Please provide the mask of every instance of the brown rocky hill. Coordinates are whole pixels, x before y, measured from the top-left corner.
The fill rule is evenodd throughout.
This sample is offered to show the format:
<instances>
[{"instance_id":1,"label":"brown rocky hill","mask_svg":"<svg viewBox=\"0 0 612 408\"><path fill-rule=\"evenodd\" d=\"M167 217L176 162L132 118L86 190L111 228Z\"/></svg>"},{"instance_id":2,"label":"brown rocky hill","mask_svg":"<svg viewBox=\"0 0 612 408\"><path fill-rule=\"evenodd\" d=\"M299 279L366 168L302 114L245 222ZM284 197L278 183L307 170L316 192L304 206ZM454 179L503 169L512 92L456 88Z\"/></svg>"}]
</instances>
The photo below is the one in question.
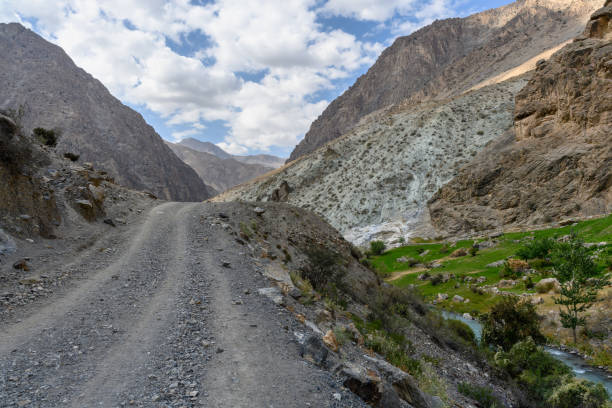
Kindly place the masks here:
<instances>
[{"instance_id":1,"label":"brown rocky hill","mask_svg":"<svg viewBox=\"0 0 612 408\"><path fill-rule=\"evenodd\" d=\"M435 22L408 36L399 38L381 54L376 63L343 94L331 103L318 119L314 122L305 137L290 155L290 161L310 152L350 130L367 114L411 98L416 101L429 100L455 96L475 87L508 78L532 69L539 58L546 57L563 43L575 37L582 29L590 14L601 5L601 0L518 0L512 4L473 15L466 18L454 18Z\"/></svg>"},{"instance_id":2,"label":"brown rocky hill","mask_svg":"<svg viewBox=\"0 0 612 408\"><path fill-rule=\"evenodd\" d=\"M25 133L30 133L36 127L59 130L61 134L57 148L58 153L68 152L79 154L82 162L91 162L104 169L120 183L132 188L151 191L161 198L182 201L195 201L208 198L210 193L195 171L180 160L164 143L152 127L147 124L140 114L121 103L97 80L76 65L62 49L48 42L33 32L16 23L0 24L0 53L4 56L0 61L0 110L13 112Z\"/></svg>"},{"instance_id":3,"label":"brown rocky hill","mask_svg":"<svg viewBox=\"0 0 612 408\"><path fill-rule=\"evenodd\" d=\"M607 214L612 211L612 29L612 2L608 0L605 7L594 13L582 35L554 55L550 60L540 62L532 79L516 98L514 130L483 151L452 181L438 191L429 204L432 223L438 228L453 233L495 229L509 224L542 223L565 217Z\"/></svg>"},{"instance_id":4,"label":"brown rocky hill","mask_svg":"<svg viewBox=\"0 0 612 408\"><path fill-rule=\"evenodd\" d=\"M244 163L237 160L232 157L222 158L210 153L195 150L182 144L166 143L179 158L195 170L205 184L213 188L218 192L222 192L234 186L242 183L273 170L273 168L257 164Z\"/></svg>"}]
</instances>

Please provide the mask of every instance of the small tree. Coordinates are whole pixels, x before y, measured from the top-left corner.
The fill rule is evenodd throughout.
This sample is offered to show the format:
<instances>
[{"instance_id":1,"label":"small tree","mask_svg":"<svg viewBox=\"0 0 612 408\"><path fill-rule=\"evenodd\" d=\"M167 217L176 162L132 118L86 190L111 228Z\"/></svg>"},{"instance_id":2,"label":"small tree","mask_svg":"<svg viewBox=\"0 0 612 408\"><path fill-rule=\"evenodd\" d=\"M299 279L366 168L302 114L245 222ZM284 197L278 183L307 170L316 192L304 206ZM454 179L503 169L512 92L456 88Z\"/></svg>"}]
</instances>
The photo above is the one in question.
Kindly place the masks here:
<instances>
[{"instance_id":1,"label":"small tree","mask_svg":"<svg viewBox=\"0 0 612 408\"><path fill-rule=\"evenodd\" d=\"M382 254L386 247L384 242L382 241L374 241L370 242L370 247L372 254L377 255L378 255Z\"/></svg>"},{"instance_id":2,"label":"small tree","mask_svg":"<svg viewBox=\"0 0 612 408\"><path fill-rule=\"evenodd\" d=\"M536 312L534 305L529 302L519 300L519 298L514 296L508 296L503 298L500 302L493 306L490 312L485 317L483 324L483 328L482 339L485 344L502 347L506 351L510 350L517 342L522 341L530 337L537 343L544 342L544 338L539 329L539 318Z\"/></svg>"},{"instance_id":3,"label":"small tree","mask_svg":"<svg viewBox=\"0 0 612 408\"><path fill-rule=\"evenodd\" d=\"M556 278L559 280L561 288L559 297L554 298L555 303L561 305L560 316L563 327L572 329L574 343L577 343L577 326L586 326L586 319L583 314L597 299L598 290L604 287L607 283L606 279L597 279L598 269L595 263L581 241L572 236L569 242L556 244L552 256Z\"/></svg>"}]
</instances>

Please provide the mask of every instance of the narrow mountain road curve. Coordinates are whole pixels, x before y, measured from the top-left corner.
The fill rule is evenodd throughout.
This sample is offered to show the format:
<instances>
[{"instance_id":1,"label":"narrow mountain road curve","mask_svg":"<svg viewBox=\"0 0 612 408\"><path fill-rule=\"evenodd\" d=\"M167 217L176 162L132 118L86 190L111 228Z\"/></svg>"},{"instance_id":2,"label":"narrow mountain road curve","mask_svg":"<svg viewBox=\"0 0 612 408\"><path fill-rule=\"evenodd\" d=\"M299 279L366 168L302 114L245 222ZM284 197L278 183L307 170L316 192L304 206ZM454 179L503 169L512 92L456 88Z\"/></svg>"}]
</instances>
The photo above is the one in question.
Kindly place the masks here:
<instances>
[{"instance_id":1,"label":"narrow mountain road curve","mask_svg":"<svg viewBox=\"0 0 612 408\"><path fill-rule=\"evenodd\" d=\"M257 290L270 284L258 271L258 266L248 252L219 222L214 222L219 206L199 203L164 203L152 209L139 225L116 233L117 245L123 249L100 267L95 260L79 259L79 268L89 271L65 289L16 312L13 320L0 322L0 406L63 407L110 407L131 406L154 407L334 407L363 406L360 400L340 388L336 378L301 359L293 334L296 323L290 313L258 294ZM334 399L334 393L342 393L342 400Z\"/></svg>"}]
</instances>

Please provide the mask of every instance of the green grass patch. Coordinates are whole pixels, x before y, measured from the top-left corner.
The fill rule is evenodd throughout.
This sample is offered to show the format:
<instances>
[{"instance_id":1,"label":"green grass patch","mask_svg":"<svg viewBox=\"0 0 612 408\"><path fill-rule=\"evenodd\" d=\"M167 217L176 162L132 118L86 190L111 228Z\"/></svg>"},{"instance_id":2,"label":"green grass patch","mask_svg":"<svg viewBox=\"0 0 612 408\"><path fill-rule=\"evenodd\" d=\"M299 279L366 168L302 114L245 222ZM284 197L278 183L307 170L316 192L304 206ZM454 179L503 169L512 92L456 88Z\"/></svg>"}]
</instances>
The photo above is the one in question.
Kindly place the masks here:
<instances>
[{"instance_id":1,"label":"green grass patch","mask_svg":"<svg viewBox=\"0 0 612 408\"><path fill-rule=\"evenodd\" d=\"M414 285L428 301L436 298L438 293L447 293L450 299L439 303L440 307L460 313L480 313L488 311L500 297L486 293L482 294L472 291L461 278L465 276L471 276L475 279L481 276L488 278L480 286L497 284L501 280L499 267L486 267L491 263L499 261L515 255L517 251L532 239L555 238L574 233L585 242L612 242L612 215L602 218L584 221L563 227L527 232L508 233L496 239L498 243L495 247L479 250L475 256L466 256L455 258L449 258L450 253L459 248L470 248L475 242L471 240L464 240L451 247L446 243L418 243L392 249L378 256L371 257L371 265L381 276L387 277L396 272L415 270L409 263L396 262L399 257L414 258L422 265L438 260L442 263L441 267L429 269L428 273L432 275L441 274L456 275L446 283L434 285L428 280L422 281L417 278L422 272L409 274L391 282L401 288ZM549 274L550 268L535 261L533 266L539 273L531 276L532 283L536 283L545 275ZM504 290L515 293L534 293L534 289L527 289L522 281L514 287ZM608 248L603 250L602 271L609 261L605 259L612 245L608 243ZM469 303L452 302L452 297L456 294L470 300Z\"/></svg>"}]
</instances>

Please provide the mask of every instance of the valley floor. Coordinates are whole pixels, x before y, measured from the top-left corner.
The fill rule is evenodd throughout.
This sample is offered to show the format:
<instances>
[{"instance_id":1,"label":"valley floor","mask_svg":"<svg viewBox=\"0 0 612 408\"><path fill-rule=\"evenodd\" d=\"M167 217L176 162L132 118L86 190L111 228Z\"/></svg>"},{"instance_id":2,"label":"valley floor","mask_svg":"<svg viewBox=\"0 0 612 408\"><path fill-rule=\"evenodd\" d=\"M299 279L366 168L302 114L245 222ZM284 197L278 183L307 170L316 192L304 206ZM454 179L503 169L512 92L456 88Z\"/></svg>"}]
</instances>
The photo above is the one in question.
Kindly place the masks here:
<instances>
[{"instance_id":1,"label":"valley floor","mask_svg":"<svg viewBox=\"0 0 612 408\"><path fill-rule=\"evenodd\" d=\"M334 407L365 406L356 396L343 389L332 375L305 362L299 355L299 345L293 336L298 324L288 311L258 293L257 289L271 285L260 273L259 266L245 247L221 226L220 211L232 215L232 204L184 203L163 203L144 212L132 225L111 228L77 257L33 258L29 261L35 270L44 271L43 279L69 275L65 282L28 304L20 306L6 302L0 308L0 405L43 407L143 406L272 407ZM14 294L4 293L7 299Z\"/></svg>"}]
</instances>

